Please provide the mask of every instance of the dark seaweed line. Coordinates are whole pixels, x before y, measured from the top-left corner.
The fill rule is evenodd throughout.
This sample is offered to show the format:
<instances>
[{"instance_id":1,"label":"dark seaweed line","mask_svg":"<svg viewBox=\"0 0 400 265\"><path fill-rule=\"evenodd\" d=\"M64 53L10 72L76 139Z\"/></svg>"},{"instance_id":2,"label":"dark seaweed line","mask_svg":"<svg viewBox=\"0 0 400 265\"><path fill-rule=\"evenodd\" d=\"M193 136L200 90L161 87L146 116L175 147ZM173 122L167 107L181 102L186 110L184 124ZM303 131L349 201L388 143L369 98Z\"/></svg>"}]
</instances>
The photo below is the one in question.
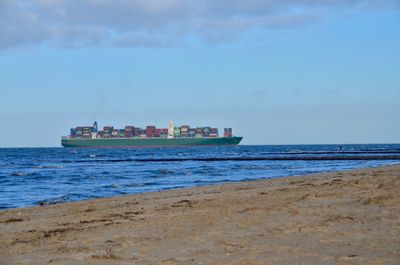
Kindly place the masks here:
<instances>
[{"instance_id":1,"label":"dark seaweed line","mask_svg":"<svg viewBox=\"0 0 400 265\"><path fill-rule=\"evenodd\" d=\"M86 160L66 161L62 162L84 163L113 162L170 162L193 161L333 161L338 160L343 161L348 160L354 161L361 160L359 161L372 160L400 160L400 155L385 155L383 156L310 156L294 157L290 156L274 157L212 157L206 158L202 157L196 158L160 158L138 159L121 159L99 160Z\"/></svg>"},{"instance_id":2,"label":"dark seaweed line","mask_svg":"<svg viewBox=\"0 0 400 265\"><path fill-rule=\"evenodd\" d=\"M288 152L263 152L263 154L274 155L304 155L308 154L311 155L316 154L314 155L334 154L383 154L399 154L400 150L378 150L370 151L366 150L368 151L308 151Z\"/></svg>"},{"instance_id":3,"label":"dark seaweed line","mask_svg":"<svg viewBox=\"0 0 400 265\"><path fill-rule=\"evenodd\" d=\"M325 157L318 156L298 157L238 157L216 158L178 158L156 159L137 159L134 161L143 162L168 162L191 161L322 161L329 160L327 161L342 160L400 160L399 154L394 156L347 156Z\"/></svg>"}]
</instances>

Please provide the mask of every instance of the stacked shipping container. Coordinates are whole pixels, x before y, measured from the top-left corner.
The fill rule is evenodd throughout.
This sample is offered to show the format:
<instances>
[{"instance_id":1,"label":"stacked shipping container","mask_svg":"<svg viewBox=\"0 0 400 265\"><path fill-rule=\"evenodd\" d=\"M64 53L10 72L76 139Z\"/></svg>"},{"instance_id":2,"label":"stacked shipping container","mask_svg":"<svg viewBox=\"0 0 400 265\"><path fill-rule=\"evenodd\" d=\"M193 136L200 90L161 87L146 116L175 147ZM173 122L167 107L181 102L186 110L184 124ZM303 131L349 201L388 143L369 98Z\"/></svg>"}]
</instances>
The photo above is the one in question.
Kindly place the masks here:
<instances>
[{"instance_id":1,"label":"stacked shipping container","mask_svg":"<svg viewBox=\"0 0 400 265\"><path fill-rule=\"evenodd\" d=\"M224 131L224 137L232 137L232 128L225 128Z\"/></svg>"},{"instance_id":2,"label":"stacked shipping container","mask_svg":"<svg viewBox=\"0 0 400 265\"><path fill-rule=\"evenodd\" d=\"M154 134L156 127L154 126L147 126L146 129L146 137L147 137L149 138L154 136Z\"/></svg>"},{"instance_id":3,"label":"stacked shipping container","mask_svg":"<svg viewBox=\"0 0 400 265\"><path fill-rule=\"evenodd\" d=\"M156 126L150 125L146 126L146 130L139 127L131 126L127 126L123 129L116 129L112 126L104 126L102 131L97 131L97 122L92 126L83 126L70 129L70 138L168 138L168 128L156 128ZM189 138L193 137L197 138L212 137L219 137L218 129L210 127L200 127L192 128L188 125L181 125L183 126L173 128L173 136L176 137ZM224 128L224 137L233 137L232 128Z\"/></svg>"}]
</instances>

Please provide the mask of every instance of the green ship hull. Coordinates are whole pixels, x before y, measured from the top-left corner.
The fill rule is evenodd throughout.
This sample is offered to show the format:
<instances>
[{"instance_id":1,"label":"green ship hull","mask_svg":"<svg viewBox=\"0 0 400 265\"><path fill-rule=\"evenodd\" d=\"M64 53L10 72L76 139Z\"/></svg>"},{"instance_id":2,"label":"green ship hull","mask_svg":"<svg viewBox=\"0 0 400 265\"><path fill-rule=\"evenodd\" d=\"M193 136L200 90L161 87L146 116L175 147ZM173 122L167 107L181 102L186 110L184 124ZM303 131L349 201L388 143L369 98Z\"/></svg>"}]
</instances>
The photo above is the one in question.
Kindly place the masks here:
<instances>
[{"instance_id":1,"label":"green ship hull","mask_svg":"<svg viewBox=\"0 0 400 265\"><path fill-rule=\"evenodd\" d=\"M189 146L194 146L217 145L238 145L243 137L222 137L185 138L180 138L113 138L108 138L86 139L73 139L69 138L60 140L63 147L166 147Z\"/></svg>"}]
</instances>

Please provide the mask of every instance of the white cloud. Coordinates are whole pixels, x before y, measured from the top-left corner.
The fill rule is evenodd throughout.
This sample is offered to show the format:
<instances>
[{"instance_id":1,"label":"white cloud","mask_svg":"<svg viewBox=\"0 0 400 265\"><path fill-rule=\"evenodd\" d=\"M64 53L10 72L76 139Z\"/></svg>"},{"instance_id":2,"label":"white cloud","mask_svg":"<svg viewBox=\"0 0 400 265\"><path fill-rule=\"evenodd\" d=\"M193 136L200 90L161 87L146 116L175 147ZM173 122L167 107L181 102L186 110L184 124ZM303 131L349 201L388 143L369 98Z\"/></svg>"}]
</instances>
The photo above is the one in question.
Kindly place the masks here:
<instances>
[{"instance_id":1,"label":"white cloud","mask_svg":"<svg viewBox=\"0 0 400 265\"><path fill-rule=\"evenodd\" d=\"M155 47L173 45L182 41L188 36L196 36L210 42L233 40L242 33L252 29L270 29L291 28L295 26L315 23L335 12L343 12L350 8L368 9L399 8L398 0L245 0L95 0L0 0L0 49L45 44L68 47L95 45L138 46Z\"/></svg>"}]
</instances>

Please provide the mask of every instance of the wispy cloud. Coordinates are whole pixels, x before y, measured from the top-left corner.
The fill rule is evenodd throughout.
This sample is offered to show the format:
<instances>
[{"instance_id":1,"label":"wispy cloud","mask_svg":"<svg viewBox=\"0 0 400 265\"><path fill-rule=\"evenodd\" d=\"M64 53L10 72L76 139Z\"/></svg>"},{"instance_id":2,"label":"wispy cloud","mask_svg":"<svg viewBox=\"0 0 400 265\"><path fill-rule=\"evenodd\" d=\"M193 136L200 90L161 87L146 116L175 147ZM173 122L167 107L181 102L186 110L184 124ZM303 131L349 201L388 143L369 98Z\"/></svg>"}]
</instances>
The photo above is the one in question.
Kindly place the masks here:
<instances>
[{"instance_id":1,"label":"wispy cloud","mask_svg":"<svg viewBox=\"0 0 400 265\"><path fill-rule=\"evenodd\" d=\"M98 45L123 46L136 46L154 47L174 45L182 41L189 36L194 36L209 42L231 41L244 32L254 29L273 29L290 28L301 25L316 23L327 17L339 12L344 12L350 8L356 8L361 10L380 9L398 9L400 5L398 0L249 0L245 1L239 0L0 0L0 49L46 44L64 47L74 47Z\"/></svg>"}]
</instances>

